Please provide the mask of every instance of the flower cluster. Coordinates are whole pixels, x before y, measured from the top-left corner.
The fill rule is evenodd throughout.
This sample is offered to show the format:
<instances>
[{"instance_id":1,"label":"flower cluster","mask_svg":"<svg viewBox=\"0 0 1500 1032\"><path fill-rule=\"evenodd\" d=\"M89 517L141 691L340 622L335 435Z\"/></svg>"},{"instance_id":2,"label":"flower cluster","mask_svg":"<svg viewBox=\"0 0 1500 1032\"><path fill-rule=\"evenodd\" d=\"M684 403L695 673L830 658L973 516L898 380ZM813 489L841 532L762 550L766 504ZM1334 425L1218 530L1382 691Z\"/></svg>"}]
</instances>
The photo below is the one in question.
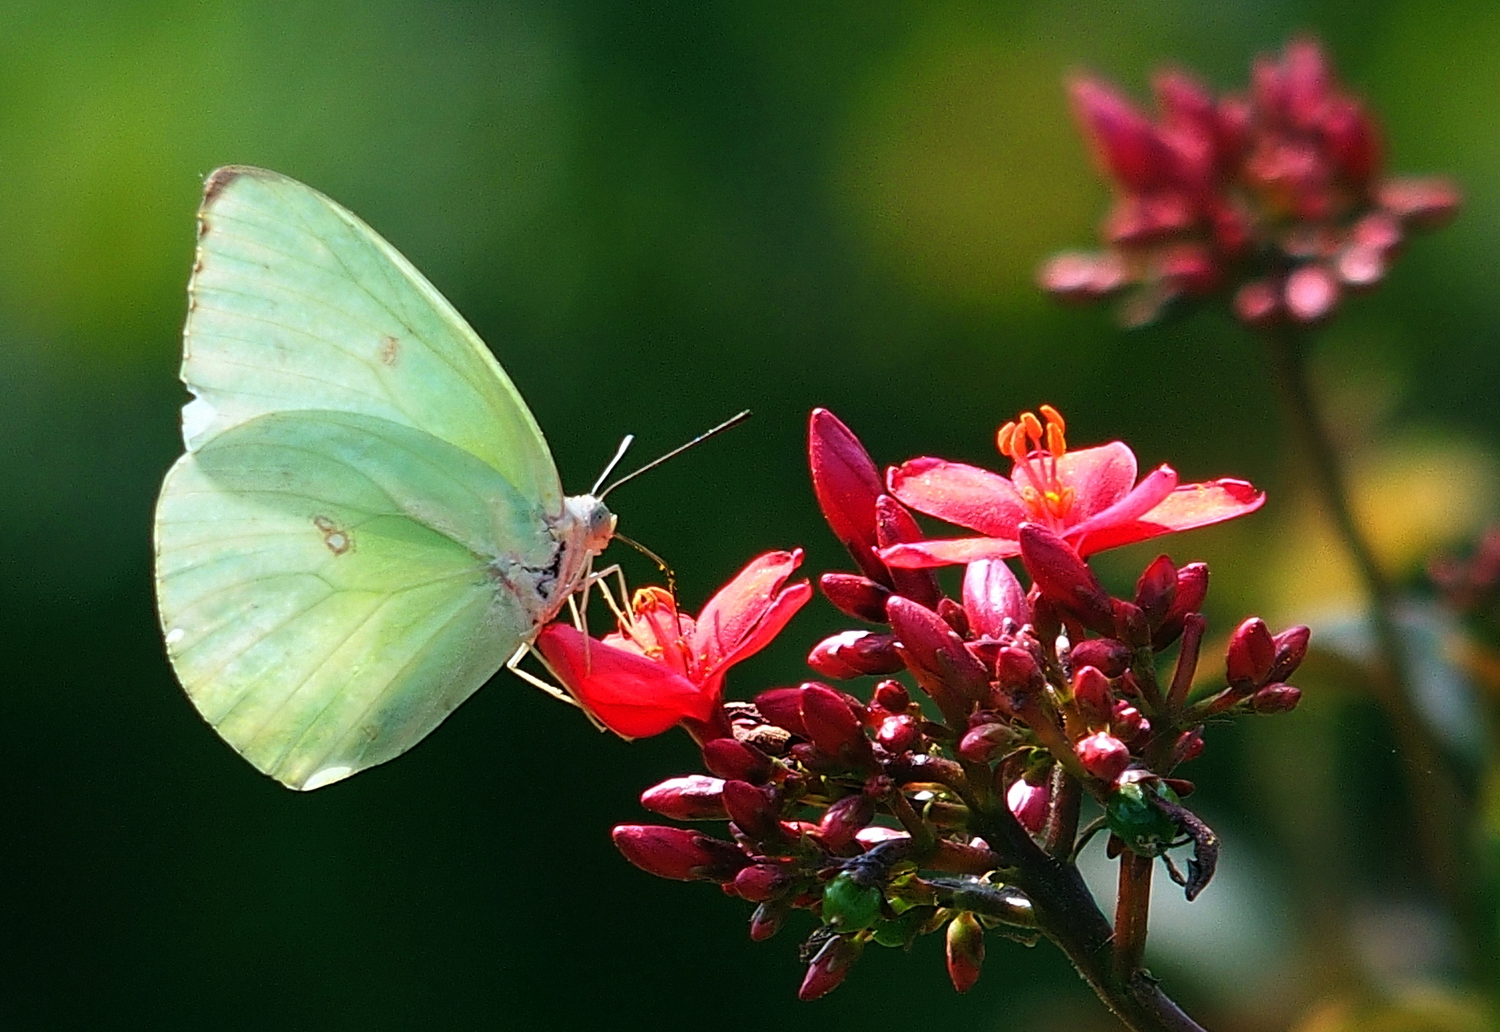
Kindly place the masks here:
<instances>
[{"instance_id":1,"label":"flower cluster","mask_svg":"<svg viewBox=\"0 0 1500 1032\"><path fill-rule=\"evenodd\" d=\"M1071 865L1093 832L1078 828L1085 796L1098 810L1113 855L1161 859L1193 899L1212 876L1218 840L1181 800L1193 789L1175 770L1202 752L1204 722L1237 714L1282 712L1296 705L1299 692L1287 682L1308 648L1306 627L1273 635L1260 619L1246 620L1229 639L1224 686L1195 694L1209 570L1157 557L1127 598L1111 597L1084 560L1092 552L1238 516L1258 508L1263 496L1241 480L1182 485L1165 465L1137 482L1135 456L1121 443L1069 452L1060 415L1047 408L1001 428L1000 449L1015 465L1009 477L936 459L915 459L882 475L859 441L831 412L816 410L809 425L812 479L819 506L858 570L823 574L819 586L832 605L863 624L814 646L807 663L823 679L763 691L749 703L721 701L727 664L766 643L811 593L807 582L786 585L800 555L778 552L755 560L691 621L657 588L637 593L617 632L597 641L562 625L547 628L538 644L564 685L601 720L623 734L648 734L680 722L699 744L705 772L670 778L642 794L646 809L689 827L633 824L614 828L614 842L631 863L663 878L711 881L755 906L749 934L768 939L800 908L820 919L803 949L809 966L799 995L808 1000L836 988L867 945L906 946L921 934L945 931L949 977L958 991L970 989L981 972L987 928L1030 942L1097 910ZM912 508L979 531L978 538L926 541ZM934 566L965 564L957 596L946 595ZM1179 846L1193 848L1185 876L1166 854ZM826 682L874 681L862 698ZM726 838L691 826L727 821ZM1029 586L1006 563L1018 556Z\"/></svg>"},{"instance_id":2,"label":"flower cluster","mask_svg":"<svg viewBox=\"0 0 1500 1032\"><path fill-rule=\"evenodd\" d=\"M1382 279L1409 231L1441 226L1457 209L1460 194L1451 182L1434 178L1387 178L1383 173L1379 131L1367 108L1340 87L1320 46L1309 38L1290 42L1279 58L1261 57L1254 64L1249 92L1217 98L1189 75L1175 70L1160 72L1153 81L1160 118L1154 123L1111 84L1092 77L1077 77L1069 86L1075 114L1101 168L1118 194L1102 228L1105 251L1059 253L1042 266L1041 286L1060 298L1085 301L1122 296L1121 319L1132 326L1151 321L1172 300L1232 291L1236 316L1252 325L1313 322L1330 315L1346 292L1371 289Z\"/></svg>"}]
</instances>

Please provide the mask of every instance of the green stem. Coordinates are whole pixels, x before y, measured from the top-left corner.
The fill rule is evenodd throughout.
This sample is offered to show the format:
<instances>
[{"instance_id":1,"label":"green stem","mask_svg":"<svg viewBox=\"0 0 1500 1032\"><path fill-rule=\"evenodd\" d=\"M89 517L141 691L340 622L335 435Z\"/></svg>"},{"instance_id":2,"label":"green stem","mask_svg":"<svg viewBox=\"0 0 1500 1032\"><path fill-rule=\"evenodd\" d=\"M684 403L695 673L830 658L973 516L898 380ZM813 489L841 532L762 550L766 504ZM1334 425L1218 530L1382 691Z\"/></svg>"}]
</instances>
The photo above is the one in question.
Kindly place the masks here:
<instances>
[{"instance_id":1,"label":"green stem","mask_svg":"<svg viewBox=\"0 0 1500 1032\"><path fill-rule=\"evenodd\" d=\"M1440 746L1414 708L1409 681L1409 656L1393 615L1396 594L1362 532L1354 514L1341 461L1312 392L1306 362L1306 338L1287 328L1272 328L1261 334L1295 434L1309 463L1320 494L1353 561L1368 596L1380 663L1370 686L1396 737L1406 788L1413 807L1420 845L1429 876L1463 926L1471 927L1470 907L1465 904L1455 829L1461 804L1458 783Z\"/></svg>"}]
</instances>

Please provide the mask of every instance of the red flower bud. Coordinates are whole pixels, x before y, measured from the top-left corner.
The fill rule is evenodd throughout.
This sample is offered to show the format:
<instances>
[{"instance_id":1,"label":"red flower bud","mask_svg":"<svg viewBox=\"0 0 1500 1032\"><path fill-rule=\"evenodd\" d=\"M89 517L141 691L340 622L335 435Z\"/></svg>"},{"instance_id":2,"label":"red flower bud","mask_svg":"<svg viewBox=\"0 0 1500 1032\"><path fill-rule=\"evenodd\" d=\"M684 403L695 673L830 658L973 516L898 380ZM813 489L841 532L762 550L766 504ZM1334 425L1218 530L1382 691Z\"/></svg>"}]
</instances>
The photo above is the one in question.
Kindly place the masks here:
<instances>
[{"instance_id":1,"label":"red flower bud","mask_svg":"<svg viewBox=\"0 0 1500 1032\"><path fill-rule=\"evenodd\" d=\"M999 651L996 662L996 679L1002 689L1012 692L1034 693L1042 690L1046 682L1036 658L1026 649L1019 646L1006 646Z\"/></svg>"},{"instance_id":2,"label":"red flower bud","mask_svg":"<svg viewBox=\"0 0 1500 1032\"><path fill-rule=\"evenodd\" d=\"M1245 284L1237 290L1233 303L1234 314L1242 323L1254 328L1262 328L1275 324L1286 314L1282 302L1282 292L1279 283L1266 279L1258 279Z\"/></svg>"},{"instance_id":3,"label":"red flower bud","mask_svg":"<svg viewBox=\"0 0 1500 1032\"><path fill-rule=\"evenodd\" d=\"M717 738L703 744L702 753L705 765L710 772L723 779L744 781L754 784L763 784L769 779L773 766L769 758L758 749L732 738Z\"/></svg>"},{"instance_id":4,"label":"red flower bud","mask_svg":"<svg viewBox=\"0 0 1500 1032\"><path fill-rule=\"evenodd\" d=\"M1244 621L1232 634L1226 650L1226 675L1229 685L1242 693L1266 683L1276 658L1277 646L1265 624L1260 618L1253 617Z\"/></svg>"},{"instance_id":5,"label":"red flower bud","mask_svg":"<svg viewBox=\"0 0 1500 1032\"><path fill-rule=\"evenodd\" d=\"M961 605L949 598L945 597L939 599L934 611L939 615L960 638L966 639L971 636L971 632L967 614Z\"/></svg>"},{"instance_id":6,"label":"red flower bud","mask_svg":"<svg viewBox=\"0 0 1500 1032\"><path fill-rule=\"evenodd\" d=\"M1121 676L1129 669L1132 653L1131 649L1123 642L1110 638L1095 638L1082 641L1073 646L1070 653L1070 662L1075 671L1084 666L1096 667L1107 677L1112 678Z\"/></svg>"},{"instance_id":7,"label":"red flower bud","mask_svg":"<svg viewBox=\"0 0 1500 1032\"><path fill-rule=\"evenodd\" d=\"M749 933L752 941L763 942L774 936L784 922L791 908L786 901L769 900L760 904L753 913L750 922Z\"/></svg>"},{"instance_id":8,"label":"red flower bud","mask_svg":"<svg viewBox=\"0 0 1500 1032\"><path fill-rule=\"evenodd\" d=\"M841 983L860 954L862 946L851 937L835 936L827 941L811 963L798 993L799 999L805 1001L816 999L832 991Z\"/></svg>"},{"instance_id":9,"label":"red flower bud","mask_svg":"<svg viewBox=\"0 0 1500 1032\"><path fill-rule=\"evenodd\" d=\"M860 575L834 572L822 574L819 581L821 590L834 606L849 616L875 623L884 623L886 602L890 595L890 590L885 586Z\"/></svg>"},{"instance_id":10,"label":"red flower bud","mask_svg":"<svg viewBox=\"0 0 1500 1032\"><path fill-rule=\"evenodd\" d=\"M1194 243L1183 243L1170 246L1158 256L1158 275L1165 285L1177 293L1194 296L1210 293L1217 288L1221 279L1221 269L1213 253L1205 245Z\"/></svg>"},{"instance_id":11,"label":"red flower bud","mask_svg":"<svg viewBox=\"0 0 1500 1032\"><path fill-rule=\"evenodd\" d=\"M1172 756L1173 766L1195 759L1202 753L1204 746L1204 741L1201 727L1182 733L1174 744Z\"/></svg>"},{"instance_id":12,"label":"red flower bud","mask_svg":"<svg viewBox=\"0 0 1500 1032\"><path fill-rule=\"evenodd\" d=\"M1129 750L1123 742L1106 732L1099 731L1082 739L1075 744L1075 753L1089 774L1106 782L1113 782L1129 765L1131 758Z\"/></svg>"},{"instance_id":13,"label":"red flower bud","mask_svg":"<svg viewBox=\"0 0 1500 1032\"><path fill-rule=\"evenodd\" d=\"M892 714L904 713L911 706L911 699L905 687L899 682L892 680L887 680L879 683L876 687L873 697L874 704Z\"/></svg>"},{"instance_id":14,"label":"red flower bud","mask_svg":"<svg viewBox=\"0 0 1500 1032\"><path fill-rule=\"evenodd\" d=\"M1015 731L1007 725L996 723L984 723L969 729L960 741L957 751L961 757L975 763L986 764L1014 745L1017 739Z\"/></svg>"},{"instance_id":15,"label":"red flower bud","mask_svg":"<svg viewBox=\"0 0 1500 1032\"><path fill-rule=\"evenodd\" d=\"M1143 192L1161 184L1167 166L1165 148L1149 120L1128 100L1109 84L1097 79L1080 77L1068 84L1075 116L1093 147L1097 159L1105 172L1128 192Z\"/></svg>"},{"instance_id":16,"label":"red flower bud","mask_svg":"<svg viewBox=\"0 0 1500 1032\"><path fill-rule=\"evenodd\" d=\"M780 824L780 815L774 792L740 781L725 781L722 797L728 816L745 836L756 842L780 842L784 837Z\"/></svg>"},{"instance_id":17,"label":"red flower bud","mask_svg":"<svg viewBox=\"0 0 1500 1032\"><path fill-rule=\"evenodd\" d=\"M1274 637L1275 651L1274 661L1266 677L1267 681L1284 681L1292 675L1306 656L1310 638L1310 630L1307 626L1298 625L1280 633Z\"/></svg>"},{"instance_id":18,"label":"red flower bud","mask_svg":"<svg viewBox=\"0 0 1500 1032\"><path fill-rule=\"evenodd\" d=\"M1317 263L1302 266L1288 276L1284 288L1284 299L1287 311L1294 320L1304 323L1316 322L1330 315L1337 306L1340 298L1340 286L1332 271L1323 265Z\"/></svg>"},{"instance_id":19,"label":"red flower bud","mask_svg":"<svg viewBox=\"0 0 1500 1032\"><path fill-rule=\"evenodd\" d=\"M659 826L620 825L612 830L614 844L630 862L641 869L656 876L676 880L708 880L722 883L730 880L750 862L737 846L690 830Z\"/></svg>"},{"instance_id":20,"label":"red flower bud","mask_svg":"<svg viewBox=\"0 0 1500 1032\"><path fill-rule=\"evenodd\" d=\"M672 819L681 821L726 819L727 813L722 798L723 780L701 775L691 775L666 780L647 790L641 796L642 805L653 812Z\"/></svg>"},{"instance_id":21,"label":"red flower bud","mask_svg":"<svg viewBox=\"0 0 1500 1032\"><path fill-rule=\"evenodd\" d=\"M1013 633L1030 620L1031 615L1024 590L1008 565L1002 560L980 560L967 564L962 589L963 606L973 632L982 637L996 638L1007 632Z\"/></svg>"},{"instance_id":22,"label":"red flower bud","mask_svg":"<svg viewBox=\"0 0 1500 1032\"><path fill-rule=\"evenodd\" d=\"M907 752L916 747L922 739L920 722L911 716L903 713L889 716L881 723L874 740L891 753L897 755Z\"/></svg>"},{"instance_id":23,"label":"red flower bud","mask_svg":"<svg viewBox=\"0 0 1500 1032\"><path fill-rule=\"evenodd\" d=\"M756 708L767 722L804 738L809 737L801 717L801 699L802 693L800 688L789 687L771 689L756 696L754 702Z\"/></svg>"},{"instance_id":24,"label":"red flower bud","mask_svg":"<svg viewBox=\"0 0 1500 1032\"><path fill-rule=\"evenodd\" d=\"M1014 782L1007 792L1007 804L1012 813L1026 830L1032 834L1040 833L1046 822L1050 800L1050 784L1045 782L1039 785L1032 785L1023 778Z\"/></svg>"},{"instance_id":25,"label":"red flower bud","mask_svg":"<svg viewBox=\"0 0 1500 1032\"><path fill-rule=\"evenodd\" d=\"M920 684L946 712L968 712L963 700L974 702L984 699L989 691L989 678L983 666L964 647L964 643L935 612L907 598L895 595L887 606L893 629L898 638L903 657Z\"/></svg>"},{"instance_id":26,"label":"red flower bud","mask_svg":"<svg viewBox=\"0 0 1500 1032\"><path fill-rule=\"evenodd\" d=\"M1385 181L1377 191L1378 204L1408 227L1419 230L1437 229L1451 219L1462 204L1461 193L1452 181L1442 178L1404 177Z\"/></svg>"},{"instance_id":27,"label":"red flower bud","mask_svg":"<svg viewBox=\"0 0 1500 1032\"><path fill-rule=\"evenodd\" d=\"M1109 720L1109 731L1122 741L1129 743L1134 741L1150 732L1150 723L1135 707L1121 700L1113 705Z\"/></svg>"},{"instance_id":28,"label":"red flower bud","mask_svg":"<svg viewBox=\"0 0 1500 1032\"><path fill-rule=\"evenodd\" d=\"M1018 539L1022 561L1041 594L1089 628L1105 635L1114 634L1114 621L1111 601L1088 566L1062 538L1039 524L1025 523L1019 528Z\"/></svg>"},{"instance_id":29,"label":"red flower bud","mask_svg":"<svg viewBox=\"0 0 1500 1032\"><path fill-rule=\"evenodd\" d=\"M808 738L819 751L850 766L863 766L872 762L869 740L865 737L860 714L856 714L851 708L845 696L829 687L816 683L808 683L801 686L801 718Z\"/></svg>"},{"instance_id":30,"label":"red flower bud","mask_svg":"<svg viewBox=\"0 0 1500 1032\"><path fill-rule=\"evenodd\" d=\"M856 834L871 822L875 815L875 802L862 793L840 799L829 806L819 824L818 837L827 849L836 853L842 852L855 842Z\"/></svg>"},{"instance_id":31,"label":"red flower bud","mask_svg":"<svg viewBox=\"0 0 1500 1032\"><path fill-rule=\"evenodd\" d=\"M1159 555L1143 572L1136 586L1135 603L1143 612L1153 632L1160 627L1175 599L1177 587L1177 568L1167 555Z\"/></svg>"},{"instance_id":32,"label":"red flower bud","mask_svg":"<svg viewBox=\"0 0 1500 1032\"><path fill-rule=\"evenodd\" d=\"M1302 693L1300 689L1288 684L1280 683L1272 683L1260 689L1249 697L1247 704L1252 711L1259 714L1271 714L1291 711L1299 704Z\"/></svg>"},{"instance_id":33,"label":"red flower bud","mask_svg":"<svg viewBox=\"0 0 1500 1032\"><path fill-rule=\"evenodd\" d=\"M809 459L814 490L819 506L837 538L847 548L857 564L870 578L883 582L889 580L886 568L875 553L876 541L875 501L883 489L877 467L853 433L827 409L814 408L809 421Z\"/></svg>"},{"instance_id":34,"label":"red flower bud","mask_svg":"<svg viewBox=\"0 0 1500 1032\"><path fill-rule=\"evenodd\" d=\"M1381 161L1381 145L1377 129L1372 119L1359 103L1349 98L1341 98L1326 105L1321 114L1321 134L1330 159L1342 180L1362 190L1378 169Z\"/></svg>"},{"instance_id":35,"label":"red flower bud","mask_svg":"<svg viewBox=\"0 0 1500 1032\"><path fill-rule=\"evenodd\" d=\"M890 495L882 494L876 500L876 534L878 546L884 548L923 540L923 534L915 520L902 504ZM934 572L929 569L891 568L888 573L894 593L903 596L935 610L942 595Z\"/></svg>"},{"instance_id":36,"label":"red flower bud","mask_svg":"<svg viewBox=\"0 0 1500 1032\"><path fill-rule=\"evenodd\" d=\"M733 882L735 893L745 900L763 904L779 895L791 884L791 880L781 868L770 864L758 864L745 867L736 876Z\"/></svg>"},{"instance_id":37,"label":"red flower bud","mask_svg":"<svg viewBox=\"0 0 1500 1032\"><path fill-rule=\"evenodd\" d=\"M1073 696L1086 723L1092 727L1101 727L1108 721L1113 710L1114 700L1108 677L1094 666L1087 665L1076 669L1073 680Z\"/></svg>"},{"instance_id":38,"label":"red flower bud","mask_svg":"<svg viewBox=\"0 0 1500 1032\"><path fill-rule=\"evenodd\" d=\"M985 954L984 930L972 913L964 911L957 914L949 923L946 934L946 949L947 969L955 990L961 993L967 992L978 981Z\"/></svg>"},{"instance_id":39,"label":"red flower bud","mask_svg":"<svg viewBox=\"0 0 1500 1032\"><path fill-rule=\"evenodd\" d=\"M904 664L895 647L896 643L893 635L859 630L848 630L827 638L814 647L807 657L807 664L818 673L836 679L847 679L861 676L893 673L902 669Z\"/></svg>"},{"instance_id":40,"label":"red flower bud","mask_svg":"<svg viewBox=\"0 0 1500 1032\"><path fill-rule=\"evenodd\" d=\"M1129 271L1123 259L1114 251L1096 253L1066 252L1053 256L1044 263L1038 273L1038 286L1064 302L1090 303L1111 296L1129 284Z\"/></svg>"},{"instance_id":41,"label":"red flower bud","mask_svg":"<svg viewBox=\"0 0 1500 1032\"><path fill-rule=\"evenodd\" d=\"M1208 587L1209 571L1207 565L1201 562L1188 564L1177 571L1177 585L1175 595L1166 615L1154 633L1152 639L1152 647L1159 651L1169 646L1182 634L1183 621L1187 614L1199 612L1205 599Z\"/></svg>"}]
</instances>

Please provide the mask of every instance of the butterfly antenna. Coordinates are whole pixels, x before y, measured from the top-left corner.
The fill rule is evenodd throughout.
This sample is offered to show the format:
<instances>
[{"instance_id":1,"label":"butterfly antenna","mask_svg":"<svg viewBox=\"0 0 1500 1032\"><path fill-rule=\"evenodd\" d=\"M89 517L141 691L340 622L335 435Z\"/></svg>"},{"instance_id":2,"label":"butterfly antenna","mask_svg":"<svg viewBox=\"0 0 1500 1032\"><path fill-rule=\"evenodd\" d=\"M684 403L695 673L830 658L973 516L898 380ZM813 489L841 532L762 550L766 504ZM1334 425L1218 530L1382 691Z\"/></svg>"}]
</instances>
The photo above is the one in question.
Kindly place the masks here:
<instances>
[{"instance_id":1,"label":"butterfly antenna","mask_svg":"<svg viewBox=\"0 0 1500 1032\"><path fill-rule=\"evenodd\" d=\"M633 548L649 559L653 561L666 576L668 583L668 590L674 600L677 598L676 589L675 573L663 559L647 547L623 534L617 532L613 538Z\"/></svg>"},{"instance_id":2,"label":"butterfly antenna","mask_svg":"<svg viewBox=\"0 0 1500 1032\"><path fill-rule=\"evenodd\" d=\"M634 434L627 434L622 440L615 454L603 470L590 490L589 494L602 499L602 495L598 493L600 486L622 459L634 440Z\"/></svg>"},{"instance_id":3,"label":"butterfly antenna","mask_svg":"<svg viewBox=\"0 0 1500 1032\"><path fill-rule=\"evenodd\" d=\"M751 414L750 410L744 410L716 426L617 480L594 496L601 500L612 491L623 484L675 457L685 451L748 419Z\"/></svg>"}]
</instances>

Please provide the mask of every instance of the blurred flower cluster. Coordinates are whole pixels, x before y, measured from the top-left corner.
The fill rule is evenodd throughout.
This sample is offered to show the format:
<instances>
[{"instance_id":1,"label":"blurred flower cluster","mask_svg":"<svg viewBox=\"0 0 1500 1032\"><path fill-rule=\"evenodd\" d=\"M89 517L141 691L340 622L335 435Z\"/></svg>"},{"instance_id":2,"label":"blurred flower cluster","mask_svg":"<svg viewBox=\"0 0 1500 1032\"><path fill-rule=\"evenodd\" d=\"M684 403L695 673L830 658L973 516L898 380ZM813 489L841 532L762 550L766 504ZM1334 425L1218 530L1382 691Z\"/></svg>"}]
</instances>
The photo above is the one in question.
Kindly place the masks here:
<instances>
[{"instance_id":1,"label":"blurred flower cluster","mask_svg":"<svg viewBox=\"0 0 1500 1032\"><path fill-rule=\"evenodd\" d=\"M1086 302L1119 296L1121 321L1133 326L1152 321L1173 299L1231 295L1236 316L1250 325L1315 322L1329 316L1346 293L1371 289L1382 280L1409 232L1437 227L1454 214L1461 198L1447 179L1385 176L1379 129L1366 107L1340 86L1320 45L1302 38L1288 44L1279 58L1261 57L1254 63L1248 92L1218 97L1183 71L1163 70L1153 79L1159 118L1154 122L1109 82L1082 75L1069 84L1074 113L1098 163L1118 195L1102 227L1104 251L1059 253L1044 264L1038 277L1043 288L1059 298Z\"/></svg>"},{"instance_id":2,"label":"blurred flower cluster","mask_svg":"<svg viewBox=\"0 0 1500 1032\"><path fill-rule=\"evenodd\" d=\"M773 552L755 559L692 619L662 589L642 589L619 614L619 630L599 640L560 624L545 629L538 646L565 687L604 724L629 737L683 725L700 747L704 771L667 779L642 794L645 807L677 825L620 825L613 839L630 862L663 878L710 881L754 905L751 938L768 939L799 908L820 919L803 948L808 967L800 996L811 999L836 988L867 945L907 946L919 935L944 931L951 983L963 992L980 976L987 928L1030 941L1097 911L1072 863L1095 831L1107 831L1109 856L1159 859L1193 899L1211 879L1219 845L1214 834L1183 802L1194 787L1175 772L1204 749L1203 726L1211 719L1292 710L1301 693L1288 682L1308 648L1306 627L1273 634L1260 619L1247 619L1229 638L1223 683L1196 693L1209 569L1157 557L1125 598L1107 592L1084 559L1095 551L1237 517L1261 506L1263 496L1241 480L1182 485L1167 465L1138 480L1135 455L1120 442L1070 452L1061 415L1046 406L1001 428L998 446L1014 466L1009 475L923 457L881 473L853 433L827 410L813 411L809 443L813 486L822 511L857 568L820 576L821 591L836 608L862 624L817 643L806 662L821 679L762 691L750 703L722 701L724 670L774 637L812 593L807 581L790 582L801 553ZM911 509L975 530L980 537L927 541ZM961 588L947 595L934 567L963 563ZM1185 874L1167 854L1177 847L1192 847ZM1086 797L1100 815L1091 828L1079 829ZM860 697L827 683L863 681ZM1029 586L1006 563L1018 556ZM727 834L699 829L727 821Z\"/></svg>"}]
</instances>

